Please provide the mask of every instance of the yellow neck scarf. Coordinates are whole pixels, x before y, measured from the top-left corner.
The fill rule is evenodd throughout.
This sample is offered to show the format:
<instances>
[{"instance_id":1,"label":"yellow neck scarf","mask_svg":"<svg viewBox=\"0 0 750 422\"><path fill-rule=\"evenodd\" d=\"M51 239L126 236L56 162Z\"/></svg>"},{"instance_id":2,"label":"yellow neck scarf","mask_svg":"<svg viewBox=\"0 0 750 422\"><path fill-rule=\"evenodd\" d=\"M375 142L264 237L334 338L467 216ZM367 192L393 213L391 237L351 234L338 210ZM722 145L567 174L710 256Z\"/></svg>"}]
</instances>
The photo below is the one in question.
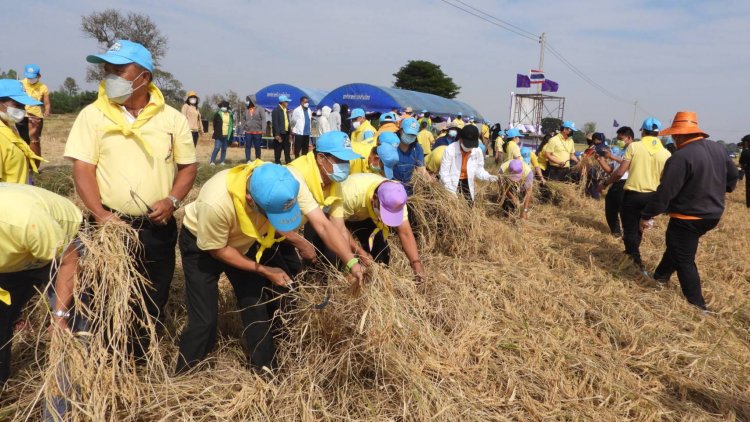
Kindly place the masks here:
<instances>
[{"instance_id":1,"label":"yellow neck scarf","mask_svg":"<svg viewBox=\"0 0 750 422\"><path fill-rule=\"evenodd\" d=\"M230 169L227 175L227 189L232 199L236 215L242 232L249 237L254 239L261 245L256 254L256 262L259 262L264 250L276 243L285 240L284 236L280 238L275 238L275 228L269 224L269 230L265 236L261 235L248 215L246 209L246 204L247 182L251 175L254 169L267 163L260 160L256 160L249 164L241 165Z\"/></svg>"},{"instance_id":2,"label":"yellow neck scarf","mask_svg":"<svg viewBox=\"0 0 750 422\"><path fill-rule=\"evenodd\" d=\"M165 103L163 95L159 89L152 83L148 87L150 98L149 102L140 113L132 124L128 123L123 115L123 111L118 105L111 102L107 96L103 81L99 86L98 97L94 104L114 124L104 128L104 132L120 132L126 137L132 136L139 145L141 146L148 156L153 157L153 152L150 146L143 138L139 129L152 117L162 111L165 107Z\"/></svg>"},{"instance_id":3,"label":"yellow neck scarf","mask_svg":"<svg viewBox=\"0 0 750 422\"><path fill-rule=\"evenodd\" d=\"M372 184L368 189L367 194L367 208L369 216L376 226L377 228L370 234L368 242L370 251L372 251L374 243L374 238L381 230L385 239L389 238L390 232L390 228L384 224L375 212L372 202L372 199L375 193L375 190L380 186L381 182ZM387 181L381 183L387 183Z\"/></svg>"},{"instance_id":4,"label":"yellow neck scarf","mask_svg":"<svg viewBox=\"0 0 750 422\"><path fill-rule=\"evenodd\" d=\"M318 204L322 207L326 207L341 199L341 198L334 196L326 196L326 195L323 189L323 184L319 169L316 161L314 152L310 152L302 157L296 159L287 165L296 169L302 174L306 184ZM331 190L329 185L329 187L329 193Z\"/></svg>"},{"instance_id":5,"label":"yellow neck scarf","mask_svg":"<svg viewBox=\"0 0 750 422\"><path fill-rule=\"evenodd\" d=\"M4 303L9 306L11 305L11 300L10 293L4 289L0 288L0 302Z\"/></svg>"},{"instance_id":6,"label":"yellow neck scarf","mask_svg":"<svg viewBox=\"0 0 750 422\"><path fill-rule=\"evenodd\" d=\"M35 160L39 160L46 163L48 161L34 153L25 142L17 133L15 130L9 127L0 119L0 137L3 137L7 139L18 148L19 148L27 158L33 172L38 173L37 166Z\"/></svg>"}]
</instances>

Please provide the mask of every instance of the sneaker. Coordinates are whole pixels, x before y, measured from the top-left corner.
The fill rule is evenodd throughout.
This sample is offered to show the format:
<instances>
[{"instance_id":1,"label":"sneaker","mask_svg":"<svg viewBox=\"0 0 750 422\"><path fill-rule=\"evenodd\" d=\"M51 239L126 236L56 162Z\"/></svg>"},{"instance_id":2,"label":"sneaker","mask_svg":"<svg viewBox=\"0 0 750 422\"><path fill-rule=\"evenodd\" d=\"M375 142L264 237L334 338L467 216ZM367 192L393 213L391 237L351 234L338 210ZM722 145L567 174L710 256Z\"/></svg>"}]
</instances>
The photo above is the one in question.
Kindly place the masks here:
<instances>
[{"instance_id":1,"label":"sneaker","mask_svg":"<svg viewBox=\"0 0 750 422\"><path fill-rule=\"evenodd\" d=\"M221 162L221 163L219 164L223 166L227 164L225 162Z\"/></svg>"},{"instance_id":2,"label":"sneaker","mask_svg":"<svg viewBox=\"0 0 750 422\"><path fill-rule=\"evenodd\" d=\"M215 166L215 163L214 162L210 162L209 166L210 165L211 166Z\"/></svg>"}]
</instances>

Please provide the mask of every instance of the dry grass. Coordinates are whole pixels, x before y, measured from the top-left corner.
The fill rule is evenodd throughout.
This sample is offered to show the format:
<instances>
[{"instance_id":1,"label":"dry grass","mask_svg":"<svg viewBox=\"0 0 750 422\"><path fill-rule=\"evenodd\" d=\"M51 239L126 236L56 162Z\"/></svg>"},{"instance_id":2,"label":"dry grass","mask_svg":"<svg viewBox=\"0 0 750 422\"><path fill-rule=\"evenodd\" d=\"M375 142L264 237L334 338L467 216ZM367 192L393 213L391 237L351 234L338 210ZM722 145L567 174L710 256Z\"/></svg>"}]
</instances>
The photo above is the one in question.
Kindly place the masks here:
<instances>
[{"instance_id":1,"label":"dry grass","mask_svg":"<svg viewBox=\"0 0 750 422\"><path fill-rule=\"evenodd\" d=\"M181 273L178 267L168 311L171 317L154 355L161 360L152 367L131 369L123 360L103 359L107 345L90 343L90 355L76 355L77 348L49 346L43 328L21 335L16 350L15 372L0 401L0 416L21 421L38 410L58 359L48 359L46 354L68 356L64 366L98 388L78 388L79 406L105 412L78 415L80 420L466 420L475 421L498 420L750 420L750 314L748 310L750 262L742 256L750 247L746 236L736 236L750 229L740 191L729 196L727 214L718 228L704 237L697 257L708 304L718 315L698 313L684 301L675 280L664 290L651 289L638 280L638 272L623 260L621 241L608 236L601 203L582 197L574 186L554 185L561 206L535 205L527 222L497 218L497 206L481 198L473 209L434 185L419 183L414 201L423 263L429 278L424 285L414 286L406 259L396 251L391 268L373 267L370 283L355 293L339 274L302 274L295 309L282 315L284 334L279 340L280 370L272 376L254 374L246 368L233 296L227 283L222 282L220 345L205 363L186 376L170 376L176 354L176 337L185 322ZM645 235L642 251L646 265L655 266L663 250L664 218L657 218L655 227ZM110 371L96 371L108 379L88 378L91 362L105 362ZM331 290L331 304L322 311L310 308L325 296L326 282ZM134 278L127 277L111 285L123 298ZM497 197L496 185L481 187L479 198ZM31 316L40 325L44 315L37 309ZM123 262L109 262L110 267L123 268ZM113 379L113 367L124 371Z\"/></svg>"}]
</instances>

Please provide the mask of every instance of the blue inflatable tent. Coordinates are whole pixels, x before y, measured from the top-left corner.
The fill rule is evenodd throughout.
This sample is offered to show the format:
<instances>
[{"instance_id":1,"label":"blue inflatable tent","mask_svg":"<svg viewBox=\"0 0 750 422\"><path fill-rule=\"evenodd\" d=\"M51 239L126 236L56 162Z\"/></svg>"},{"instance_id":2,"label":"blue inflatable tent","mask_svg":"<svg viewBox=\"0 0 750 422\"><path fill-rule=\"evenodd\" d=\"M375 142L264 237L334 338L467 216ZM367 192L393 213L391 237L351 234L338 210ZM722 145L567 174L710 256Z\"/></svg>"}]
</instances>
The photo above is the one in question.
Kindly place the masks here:
<instances>
[{"instance_id":1,"label":"blue inflatable tent","mask_svg":"<svg viewBox=\"0 0 750 422\"><path fill-rule=\"evenodd\" d=\"M441 117L454 116L460 113L464 116L474 116L478 119L483 119L482 115L474 108L462 102L441 97L436 95L401 89L381 87L362 83L353 83L336 88L325 96L317 105L330 107L335 103L348 105L349 109L361 108L368 112L377 112L381 113L390 111L395 108L402 110L407 107L411 107L417 113L422 110L428 110L432 115Z\"/></svg>"}]
</instances>

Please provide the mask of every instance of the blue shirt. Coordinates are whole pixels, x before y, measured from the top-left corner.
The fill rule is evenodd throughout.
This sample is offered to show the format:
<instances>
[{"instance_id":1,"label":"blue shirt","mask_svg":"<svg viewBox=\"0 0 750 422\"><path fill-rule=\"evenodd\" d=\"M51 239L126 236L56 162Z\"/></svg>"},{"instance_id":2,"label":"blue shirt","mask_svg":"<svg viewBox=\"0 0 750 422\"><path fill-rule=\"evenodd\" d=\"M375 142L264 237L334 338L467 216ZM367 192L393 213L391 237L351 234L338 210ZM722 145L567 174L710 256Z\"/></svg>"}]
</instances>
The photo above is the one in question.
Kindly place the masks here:
<instances>
[{"instance_id":1,"label":"blue shirt","mask_svg":"<svg viewBox=\"0 0 750 422\"><path fill-rule=\"evenodd\" d=\"M438 138L434 143L431 149L434 149L440 146L447 146L456 141L456 139L455 138L451 138L447 136L445 136Z\"/></svg>"},{"instance_id":2,"label":"blue shirt","mask_svg":"<svg viewBox=\"0 0 750 422\"><path fill-rule=\"evenodd\" d=\"M303 113L305 121L304 124L303 135L308 136L310 135L311 127L311 122L310 115L308 109L303 109Z\"/></svg>"},{"instance_id":3,"label":"blue shirt","mask_svg":"<svg viewBox=\"0 0 750 422\"><path fill-rule=\"evenodd\" d=\"M393 167L393 179L397 180L403 183L408 195L413 195L413 187L411 184L411 179L415 169L418 167L425 167L423 149L417 141L409 145L409 149L405 152L398 146L397 150L399 158L399 162Z\"/></svg>"}]
</instances>

